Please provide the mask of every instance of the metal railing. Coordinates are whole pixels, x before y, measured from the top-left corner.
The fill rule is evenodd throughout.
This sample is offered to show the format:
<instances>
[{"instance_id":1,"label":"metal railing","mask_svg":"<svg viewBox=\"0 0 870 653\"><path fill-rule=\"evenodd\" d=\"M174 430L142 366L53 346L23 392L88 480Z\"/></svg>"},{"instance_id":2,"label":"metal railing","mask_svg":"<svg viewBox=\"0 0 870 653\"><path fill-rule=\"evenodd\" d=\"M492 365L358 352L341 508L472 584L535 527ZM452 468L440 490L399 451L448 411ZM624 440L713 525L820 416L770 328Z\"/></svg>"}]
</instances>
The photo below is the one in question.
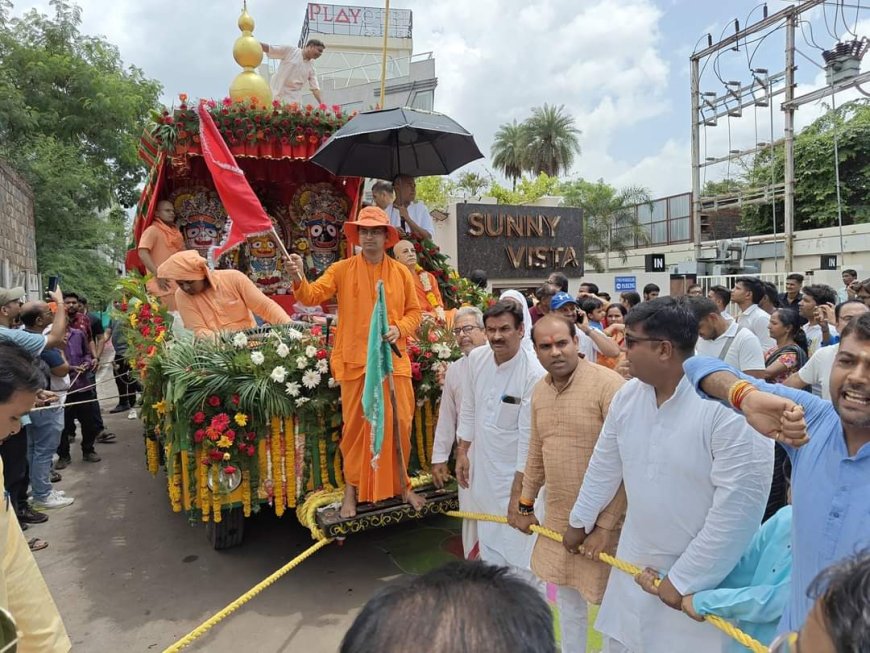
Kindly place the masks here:
<instances>
[{"instance_id":1,"label":"metal railing","mask_svg":"<svg viewBox=\"0 0 870 653\"><path fill-rule=\"evenodd\" d=\"M334 89L347 88L381 81L381 54L370 54L354 55L359 63L337 70L324 73L318 73L318 80L321 87ZM387 57L386 80L396 79L409 76L411 64L434 59L434 53L431 51L398 58ZM280 62L276 60L268 60L270 75L275 73ZM349 63L344 53L335 53L340 55Z\"/></svg>"},{"instance_id":2,"label":"metal railing","mask_svg":"<svg viewBox=\"0 0 870 653\"><path fill-rule=\"evenodd\" d=\"M774 284L780 292L784 292L786 278L788 273L784 272L775 272L773 273L745 274L723 275L699 275L696 279L696 283L702 286L705 297L712 286L721 285L729 289L733 288L736 281L739 277L748 276L756 277L764 282L770 282ZM735 304L731 303L728 308L729 312L734 316L738 315L740 311Z\"/></svg>"}]
</instances>

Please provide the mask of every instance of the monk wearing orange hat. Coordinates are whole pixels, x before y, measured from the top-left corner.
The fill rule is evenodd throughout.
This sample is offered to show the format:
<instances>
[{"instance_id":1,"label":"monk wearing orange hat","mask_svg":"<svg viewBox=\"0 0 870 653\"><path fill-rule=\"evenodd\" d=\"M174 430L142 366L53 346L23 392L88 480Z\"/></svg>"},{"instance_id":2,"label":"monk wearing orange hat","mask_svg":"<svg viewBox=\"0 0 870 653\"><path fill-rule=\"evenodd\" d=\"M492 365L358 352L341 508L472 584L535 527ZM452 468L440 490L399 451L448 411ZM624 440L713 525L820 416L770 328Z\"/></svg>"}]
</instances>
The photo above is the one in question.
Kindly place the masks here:
<instances>
[{"instance_id":1,"label":"monk wearing orange hat","mask_svg":"<svg viewBox=\"0 0 870 653\"><path fill-rule=\"evenodd\" d=\"M148 290L152 294L171 311L176 311L175 297L176 285L169 279L161 278L158 272L159 266L175 253L186 250L184 239L175 222L175 211L172 202L163 200L157 203L155 211L155 219L143 232L139 239L138 248L139 257L146 269L156 277L147 283Z\"/></svg>"},{"instance_id":2,"label":"monk wearing orange hat","mask_svg":"<svg viewBox=\"0 0 870 653\"><path fill-rule=\"evenodd\" d=\"M196 336L212 336L220 331L236 331L257 327L254 313L270 324L283 324L291 321L289 315L275 302L262 293L246 275L236 270L210 270L205 259L196 250L187 250L174 254L157 268L159 278L177 281L175 301L185 327L194 331Z\"/></svg>"},{"instance_id":3,"label":"monk wearing orange hat","mask_svg":"<svg viewBox=\"0 0 870 653\"><path fill-rule=\"evenodd\" d=\"M377 295L377 281L383 280L390 328L383 339L395 344L402 355L393 359L398 418L403 457L401 470L407 469L410 455L411 424L415 407L410 364L406 349L406 339L414 334L422 318L412 276L405 266L386 255L386 249L395 245L400 238L384 211L376 207L367 207L361 210L356 221L345 223L344 230L350 246L359 245L362 251L353 257L332 264L317 281L310 283L305 279L303 260L296 254L291 255L289 266L294 282L295 297L305 305L317 305L337 295L339 319L331 360L333 377L341 384L343 431L340 447L344 463L345 492L340 514L345 518L356 516L357 502L374 502L399 495L417 511L425 504L424 498L413 493L405 473L399 474L391 403L385 406L385 434L378 467L372 468L371 429L363 414L361 402L364 388L369 326ZM386 381L383 396L390 396Z\"/></svg>"}]
</instances>

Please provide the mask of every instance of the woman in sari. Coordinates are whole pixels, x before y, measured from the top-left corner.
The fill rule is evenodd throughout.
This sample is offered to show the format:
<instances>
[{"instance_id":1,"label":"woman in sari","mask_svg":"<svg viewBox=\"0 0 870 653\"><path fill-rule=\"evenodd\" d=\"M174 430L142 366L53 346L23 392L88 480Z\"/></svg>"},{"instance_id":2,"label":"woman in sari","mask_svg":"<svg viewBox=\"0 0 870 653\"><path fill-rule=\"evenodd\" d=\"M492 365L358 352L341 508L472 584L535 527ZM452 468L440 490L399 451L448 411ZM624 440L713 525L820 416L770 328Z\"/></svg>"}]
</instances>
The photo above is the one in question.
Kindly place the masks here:
<instances>
[{"instance_id":1,"label":"woman in sari","mask_svg":"<svg viewBox=\"0 0 870 653\"><path fill-rule=\"evenodd\" d=\"M606 312L606 327L603 332L608 336L622 349L625 337L624 332L625 327L624 320L627 310L622 304L617 303L608 305ZM614 357L603 356L599 354L597 363L605 366L611 369L615 369L622 355Z\"/></svg>"},{"instance_id":2,"label":"woman in sari","mask_svg":"<svg viewBox=\"0 0 870 653\"><path fill-rule=\"evenodd\" d=\"M768 382L781 383L793 373L800 369L807 361L807 341L804 333L800 326L800 318L798 313L790 309L778 309L771 314L768 330L771 337L776 341L776 345L765 352L765 369L762 378Z\"/></svg>"}]
</instances>

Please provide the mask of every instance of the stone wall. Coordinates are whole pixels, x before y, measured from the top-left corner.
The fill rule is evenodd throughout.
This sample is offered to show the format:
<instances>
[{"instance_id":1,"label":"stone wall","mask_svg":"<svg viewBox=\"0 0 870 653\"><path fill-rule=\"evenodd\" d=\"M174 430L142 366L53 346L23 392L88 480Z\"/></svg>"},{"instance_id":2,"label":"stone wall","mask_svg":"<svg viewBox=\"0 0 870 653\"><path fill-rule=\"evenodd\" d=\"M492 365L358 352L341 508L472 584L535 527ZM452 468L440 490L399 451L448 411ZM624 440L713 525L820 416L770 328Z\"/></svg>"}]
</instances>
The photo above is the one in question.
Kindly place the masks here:
<instances>
[{"instance_id":1,"label":"stone wall","mask_svg":"<svg viewBox=\"0 0 870 653\"><path fill-rule=\"evenodd\" d=\"M25 287L32 296L39 293L39 278L37 274L35 227L33 200L33 193L25 181L5 163L0 160L0 285L7 287L20 285Z\"/></svg>"}]
</instances>

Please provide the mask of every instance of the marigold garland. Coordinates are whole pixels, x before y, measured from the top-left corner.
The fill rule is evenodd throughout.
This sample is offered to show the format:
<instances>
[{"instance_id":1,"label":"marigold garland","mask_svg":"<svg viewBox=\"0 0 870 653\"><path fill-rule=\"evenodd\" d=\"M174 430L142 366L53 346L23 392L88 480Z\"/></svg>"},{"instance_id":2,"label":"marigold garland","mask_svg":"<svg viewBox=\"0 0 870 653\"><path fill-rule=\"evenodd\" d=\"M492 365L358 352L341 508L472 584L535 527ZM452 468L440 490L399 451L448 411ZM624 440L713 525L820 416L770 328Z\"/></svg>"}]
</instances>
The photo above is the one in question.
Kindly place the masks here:
<instances>
[{"instance_id":1,"label":"marigold garland","mask_svg":"<svg viewBox=\"0 0 870 653\"><path fill-rule=\"evenodd\" d=\"M209 466L203 464L199 466L199 501L201 513L201 518L204 523L210 521L211 500L207 483L209 470Z\"/></svg>"},{"instance_id":2,"label":"marigold garland","mask_svg":"<svg viewBox=\"0 0 870 653\"><path fill-rule=\"evenodd\" d=\"M212 492L213 508L213 514L212 518L214 523L220 523L222 520L222 516L223 498L221 493L218 489L217 491ZM218 465L213 465L212 468L215 474L216 482L220 469Z\"/></svg>"},{"instance_id":3,"label":"marigold garland","mask_svg":"<svg viewBox=\"0 0 870 653\"><path fill-rule=\"evenodd\" d=\"M180 464L177 460L172 475L167 474L168 484L168 491L171 507L174 512L180 512L182 509L182 481L180 469Z\"/></svg>"},{"instance_id":4,"label":"marigold garland","mask_svg":"<svg viewBox=\"0 0 870 653\"><path fill-rule=\"evenodd\" d=\"M294 421L292 417L286 417L284 421L285 449L285 473L287 480L287 504L288 508L295 508L297 500L296 475L295 467L296 465L295 434Z\"/></svg>"},{"instance_id":5,"label":"marigold garland","mask_svg":"<svg viewBox=\"0 0 870 653\"><path fill-rule=\"evenodd\" d=\"M426 441L425 458L428 463L431 459L434 443L434 433L436 421L432 402L426 402L424 405L424 412L426 420L426 427L425 431Z\"/></svg>"},{"instance_id":6,"label":"marigold garland","mask_svg":"<svg viewBox=\"0 0 870 653\"><path fill-rule=\"evenodd\" d=\"M423 414L422 409L418 407L415 413L414 424L416 436L417 456L421 469L427 472L429 471L429 465L426 456L423 429Z\"/></svg>"},{"instance_id":7,"label":"marigold garland","mask_svg":"<svg viewBox=\"0 0 870 653\"><path fill-rule=\"evenodd\" d=\"M258 461L259 479L257 491L258 495L258 499L262 500L269 499L269 493L267 489L267 483L269 476L267 459L268 455L267 450L267 441L263 437L258 443Z\"/></svg>"},{"instance_id":8,"label":"marigold garland","mask_svg":"<svg viewBox=\"0 0 870 653\"><path fill-rule=\"evenodd\" d=\"M320 469L322 488L329 490L334 489L329 479L328 472L327 449L325 440L321 437L318 442Z\"/></svg>"},{"instance_id":9,"label":"marigold garland","mask_svg":"<svg viewBox=\"0 0 870 653\"><path fill-rule=\"evenodd\" d=\"M281 445L282 441L281 432L281 422L280 418L273 416L270 421L271 423L271 432L269 441L270 449L270 456L269 473L272 484L274 496L274 505L276 514L279 518L283 515L285 508L284 490L283 481L283 467L281 455ZM280 475L275 473L276 467L280 471Z\"/></svg>"},{"instance_id":10,"label":"marigold garland","mask_svg":"<svg viewBox=\"0 0 870 653\"><path fill-rule=\"evenodd\" d=\"M242 498L243 513L245 517L249 517L251 514L251 484L250 473L247 469L242 472L241 490Z\"/></svg>"},{"instance_id":11,"label":"marigold garland","mask_svg":"<svg viewBox=\"0 0 870 653\"><path fill-rule=\"evenodd\" d=\"M150 473L154 476L156 476L159 469L159 446L156 440L150 438L146 438L146 446L147 468Z\"/></svg>"},{"instance_id":12,"label":"marigold garland","mask_svg":"<svg viewBox=\"0 0 870 653\"><path fill-rule=\"evenodd\" d=\"M442 322L446 320L446 316L443 308L434 293L431 282L431 275L423 267L418 264L417 267L418 278L419 278L423 287L427 300L437 317Z\"/></svg>"}]
</instances>

